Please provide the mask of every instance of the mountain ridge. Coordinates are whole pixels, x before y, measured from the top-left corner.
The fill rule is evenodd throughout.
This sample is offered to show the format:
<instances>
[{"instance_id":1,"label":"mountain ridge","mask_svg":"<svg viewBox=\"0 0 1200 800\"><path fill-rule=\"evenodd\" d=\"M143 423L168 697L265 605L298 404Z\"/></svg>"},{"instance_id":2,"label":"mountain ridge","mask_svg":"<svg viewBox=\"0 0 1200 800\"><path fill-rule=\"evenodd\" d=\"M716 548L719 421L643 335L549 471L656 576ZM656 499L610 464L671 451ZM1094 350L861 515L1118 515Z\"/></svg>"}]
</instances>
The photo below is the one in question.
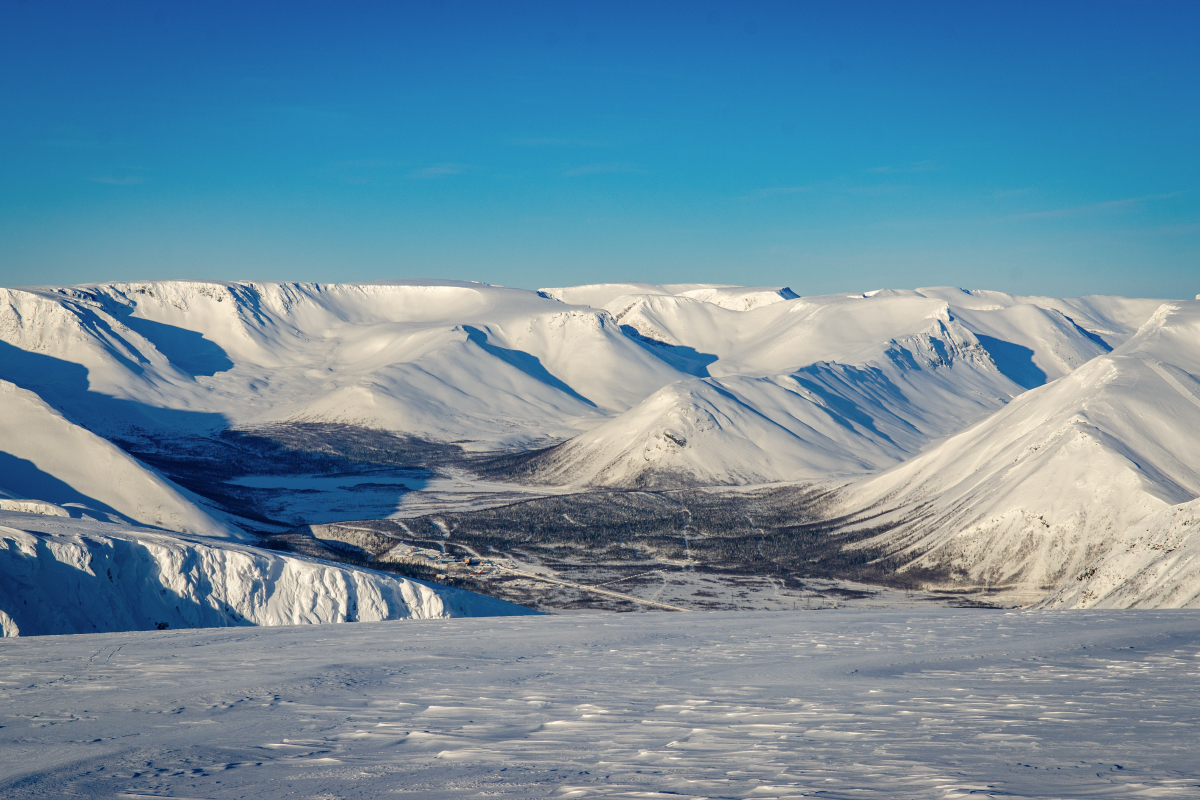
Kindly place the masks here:
<instances>
[{"instance_id":1,"label":"mountain ridge","mask_svg":"<svg viewBox=\"0 0 1200 800\"><path fill-rule=\"evenodd\" d=\"M1191 431L1200 429L1200 330L1191 321L1196 303L1116 297L1044 298L948 287L807 296L786 287L624 283L526 290L457 281L391 281L357 284L281 282L138 281L0 290L0 379L10 405L27 409L29 436L10 431L3 455L42 482L0 480L6 507L91 516L216 536L239 535L225 499L267 490L194 474L181 484L121 450L128 447L156 464L184 463L171 454L201 447L240 460L238 437L273 430L307 443L321 426L351 426L393 437L392 451L453 455L456 476L489 456L492 476L557 493L595 488L650 489L825 481L842 493L841 524L881 533L854 546L882 550L904 570L948 575L951 586L999 589L1016 601L1076 604L1184 596L1162 587L1134 590L1117 579L1134 566L1112 555L1125 533L1143 524L1174 542L1185 529L1162 519L1200 494ZM418 492L426 478L414 473L368 491ZM1062 588L1083 574L1108 576L1088 597ZM142 487L115 495L104 479L119 462L120 486ZM39 446L72 456L30 459ZM435 476L440 462L412 464ZM311 426L293 437L287 426Z\"/></svg>"}]
</instances>

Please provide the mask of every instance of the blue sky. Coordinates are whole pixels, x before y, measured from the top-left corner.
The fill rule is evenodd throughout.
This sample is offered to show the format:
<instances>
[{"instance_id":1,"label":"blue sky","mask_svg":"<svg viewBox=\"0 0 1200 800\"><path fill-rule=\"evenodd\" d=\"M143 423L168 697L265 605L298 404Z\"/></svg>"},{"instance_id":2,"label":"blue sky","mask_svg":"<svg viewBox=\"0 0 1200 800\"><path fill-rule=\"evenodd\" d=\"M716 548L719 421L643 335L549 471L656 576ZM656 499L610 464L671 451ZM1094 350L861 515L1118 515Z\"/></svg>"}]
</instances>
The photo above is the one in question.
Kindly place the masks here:
<instances>
[{"instance_id":1,"label":"blue sky","mask_svg":"<svg viewBox=\"0 0 1200 800\"><path fill-rule=\"evenodd\" d=\"M343 281L419 277L459 278L528 287L613 280L786 284L802 294L944 284L1061 295L1103 293L1190 298L1200 290L1200 50L1195 43L1200 4L908 3L187 3L65 3L7 0L0 10L0 286L174 277Z\"/></svg>"}]
</instances>

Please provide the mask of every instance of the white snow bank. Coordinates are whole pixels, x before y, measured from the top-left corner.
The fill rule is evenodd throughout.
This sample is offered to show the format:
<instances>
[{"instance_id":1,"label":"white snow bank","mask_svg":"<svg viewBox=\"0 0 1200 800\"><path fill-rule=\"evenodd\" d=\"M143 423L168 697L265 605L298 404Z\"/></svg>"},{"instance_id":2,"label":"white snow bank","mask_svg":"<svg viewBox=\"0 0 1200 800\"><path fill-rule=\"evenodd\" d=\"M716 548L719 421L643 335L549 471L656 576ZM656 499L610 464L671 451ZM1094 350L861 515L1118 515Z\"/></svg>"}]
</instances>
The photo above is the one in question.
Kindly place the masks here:
<instances>
[{"instance_id":1,"label":"white snow bank","mask_svg":"<svg viewBox=\"0 0 1200 800\"><path fill-rule=\"evenodd\" d=\"M461 590L437 586L369 570L346 567L228 543L174 536L129 526L0 512L0 625L5 636L250 625L269 626L343 622L525 614L533 612L507 602Z\"/></svg>"},{"instance_id":2,"label":"white snow bank","mask_svg":"<svg viewBox=\"0 0 1200 800\"><path fill-rule=\"evenodd\" d=\"M41 501L0 497L0 511L9 511L50 516L67 517L71 516L67 509L56 504Z\"/></svg>"}]
</instances>

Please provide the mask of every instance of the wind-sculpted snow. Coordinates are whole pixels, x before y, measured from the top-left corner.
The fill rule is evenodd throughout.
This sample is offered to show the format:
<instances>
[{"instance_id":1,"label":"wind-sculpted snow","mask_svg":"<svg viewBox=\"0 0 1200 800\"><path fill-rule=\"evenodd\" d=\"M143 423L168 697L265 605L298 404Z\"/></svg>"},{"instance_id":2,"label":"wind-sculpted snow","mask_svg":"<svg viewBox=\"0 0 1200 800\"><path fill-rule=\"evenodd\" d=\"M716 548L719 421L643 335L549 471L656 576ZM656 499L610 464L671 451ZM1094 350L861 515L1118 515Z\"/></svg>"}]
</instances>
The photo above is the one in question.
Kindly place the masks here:
<instances>
[{"instance_id":1,"label":"wind-sculpted snow","mask_svg":"<svg viewBox=\"0 0 1200 800\"><path fill-rule=\"evenodd\" d=\"M581 615L256 629L143 632L11 640L0 647L0 794L11 800L54 797L304 798L691 798L826 798L830 800L1193 798L1200 794L1195 725L1200 721L1200 613L1088 611L1074 612L918 611Z\"/></svg>"},{"instance_id":2,"label":"wind-sculpted snow","mask_svg":"<svg viewBox=\"0 0 1200 800\"><path fill-rule=\"evenodd\" d=\"M946 584L1009 588L1012 598L1034 602L1053 592L1047 603L1058 605L1195 605L1198 582L1185 554L1192 548L1191 523L1175 522L1177 509L1200 495L1200 378L1200 302L1167 304L1127 343L1052 383L1022 395L995 415L849 492L847 508L860 510L873 525L885 524L892 529L863 546L885 547L891 556L910 560L910 567L943 573ZM1182 552L1168 562L1156 559L1163 549Z\"/></svg>"},{"instance_id":3,"label":"wind-sculpted snow","mask_svg":"<svg viewBox=\"0 0 1200 800\"><path fill-rule=\"evenodd\" d=\"M532 613L507 602L451 588L431 585L369 570L357 569L232 544L175 536L128 526L0 512L0 625L5 636L250 625L268 626Z\"/></svg>"}]
</instances>

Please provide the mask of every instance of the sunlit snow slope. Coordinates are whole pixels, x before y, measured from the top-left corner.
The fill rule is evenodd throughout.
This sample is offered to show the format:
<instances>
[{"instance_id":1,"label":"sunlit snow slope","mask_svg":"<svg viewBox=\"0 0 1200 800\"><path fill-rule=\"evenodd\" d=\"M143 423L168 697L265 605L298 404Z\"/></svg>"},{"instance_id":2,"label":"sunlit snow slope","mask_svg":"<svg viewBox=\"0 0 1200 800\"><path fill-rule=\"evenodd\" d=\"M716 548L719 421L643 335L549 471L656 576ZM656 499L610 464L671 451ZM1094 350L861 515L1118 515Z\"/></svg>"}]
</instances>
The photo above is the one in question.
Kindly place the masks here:
<instances>
[{"instance_id":1,"label":"sunlit snow slope","mask_svg":"<svg viewBox=\"0 0 1200 800\"><path fill-rule=\"evenodd\" d=\"M0 512L0 628L5 636L250 625L278 625L523 614L532 612L507 602L448 587L431 585L369 570L356 569L203 538L186 538L132 526Z\"/></svg>"},{"instance_id":2,"label":"sunlit snow slope","mask_svg":"<svg viewBox=\"0 0 1200 800\"><path fill-rule=\"evenodd\" d=\"M167 436L292 421L353 423L484 450L571 441L526 463L524 478L543 483L642 486L760 482L862 474L895 465L935 440L991 413L1025 390L1058 378L1124 341L1151 314L1158 302L1117 298L1053 299L944 288L802 298L789 288L684 285L610 284L528 291L452 281L340 285L174 281L0 291L0 377L36 394L71 422L111 438L138 432Z\"/></svg>"},{"instance_id":3,"label":"sunlit snow slope","mask_svg":"<svg viewBox=\"0 0 1200 800\"><path fill-rule=\"evenodd\" d=\"M1200 575L1193 561L1198 545L1194 499L1200 494L1200 346L1200 301L1164 304L1130 341L1054 382L1024 394L1001 411L922 454L850 491L848 507L890 530L867 545L884 546L892 557L910 561L909 569L930 569L947 584L1002 588L1013 596L1036 602L1052 591L1046 604L1119 607L1132 605L1189 606L1200 604Z\"/></svg>"},{"instance_id":4,"label":"sunlit snow slope","mask_svg":"<svg viewBox=\"0 0 1200 800\"><path fill-rule=\"evenodd\" d=\"M141 464L113 444L66 419L31 392L0 379L0 495L0 508L117 521L132 521L173 530L220 538L241 538L240 531L203 509L196 498Z\"/></svg>"},{"instance_id":5,"label":"sunlit snow slope","mask_svg":"<svg viewBox=\"0 0 1200 800\"><path fill-rule=\"evenodd\" d=\"M1054 591L1054 603L1135 603L1147 595L1104 566L1113 544L1136 525L1200 494L1194 435L1200 428L1191 304L1174 304L1150 320L1161 301L1106 297L1062 299L940 288L809 297L785 287L628 283L524 290L453 281L340 284L168 281L0 290L0 403L4 403L0 502L5 508L124 520L211 536L231 534L223 517L110 443L128 437L169 449L173 438L292 422L349 423L512 457L509 479L557 486L668 487L832 479L849 486L847 513L892 527L883 542L892 553L957 584L1003 586L1034 601ZM1067 580L1086 588L1064 593ZM1159 565L1164 576L1184 569Z\"/></svg>"}]
</instances>

